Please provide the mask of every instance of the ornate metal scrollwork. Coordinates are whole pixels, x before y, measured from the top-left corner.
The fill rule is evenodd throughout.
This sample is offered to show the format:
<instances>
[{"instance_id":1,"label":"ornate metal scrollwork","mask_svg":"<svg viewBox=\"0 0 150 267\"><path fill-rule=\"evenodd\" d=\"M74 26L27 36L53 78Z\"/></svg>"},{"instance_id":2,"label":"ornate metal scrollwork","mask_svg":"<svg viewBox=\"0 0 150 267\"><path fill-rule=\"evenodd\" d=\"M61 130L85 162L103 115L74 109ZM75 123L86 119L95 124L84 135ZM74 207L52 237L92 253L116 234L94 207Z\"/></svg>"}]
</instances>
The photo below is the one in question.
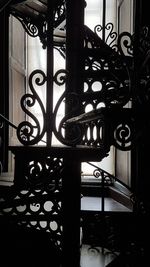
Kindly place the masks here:
<instances>
[{"instance_id":1,"label":"ornate metal scrollwork","mask_svg":"<svg viewBox=\"0 0 150 267\"><path fill-rule=\"evenodd\" d=\"M49 234L52 242L61 250L62 248L62 219L61 214L62 210L62 174L63 162L61 158L49 155L45 157L39 153L37 160L31 158L26 161L21 160L21 176L22 174L21 186L13 186L7 190L7 194L2 194L0 201L0 216L11 216L11 220L13 223L13 219L19 225L35 229L36 230L40 230Z\"/></svg>"},{"instance_id":2,"label":"ornate metal scrollwork","mask_svg":"<svg viewBox=\"0 0 150 267\"><path fill-rule=\"evenodd\" d=\"M101 182L102 184L102 180L103 178L103 183L106 185L112 185L114 181L112 178L112 176L108 174L108 173L101 169L97 167L93 172L93 176L96 178L98 178Z\"/></svg>"},{"instance_id":3,"label":"ornate metal scrollwork","mask_svg":"<svg viewBox=\"0 0 150 267\"><path fill-rule=\"evenodd\" d=\"M83 134L82 133L82 127L75 125L71 125L71 127L65 123L68 119L72 117L72 115L76 114L76 113L79 109L80 106L79 99L78 95L74 93L68 93L64 92L59 99L55 106L54 113L54 128L53 130L55 135L60 142L67 145L74 145L80 142L82 138ZM61 86L62 85L66 82L67 76L67 71L65 70L59 70L55 73L54 77L54 81L57 85ZM64 100L66 105L66 106L70 112L64 115L60 122L59 123L58 128L56 125L56 119L60 106Z\"/></svg>"},{"instance_id":4,"label":"ornate metal scrollwork","mask_svg":"<svg viewBox=\"0 0 150 267\"><path fill-rule=\"evenodd\" d=\"M122 55L130 56L132 60L133 54L133 35L132 35L128 32L122 32L122 33L118 35L117 45L118 49L118 52ZM126 58L124 58L124 59L126 63ZM129 62L130 64L133 62Z\"/></svg>"},{"instance_id":5,"label":"ornate metal scrollwork","mask_svg":"<svg viewBox=\"0 0 150 267\"><path fill-rule=\"evenodd\" d=\"M140 33L140 37L139 42L140 43L139 48L141 55L145 56L148 55L148 54L150 50L150 29L147 25L147 27L143 27Z\"/></svg>"},{"instance_id":6,"label":"ornate metal scrollwork","mask_svg":"<svg viewBox=\"0 0 150 267\"><path fill-rule=\"evenodd\" d=\"M54 133L58 140L62 143L66 145L74 145L78 144L82 140L83 134L82 130L82 126L73 124L73 125L66 124L66 121L70 118L71 118L75 111L78 111L79 104L79 100L77 95L73 93L68 94L64 93L63 94L60 98L55 107L54 112L55 123L54 128ZM59 107L62 102L62 101L66 101L66 98L70 100L67 103L67 104L72 106L72 111L65 115L61 120L57 129L56 124L56 118Z\"/></svg>"},{"instance_id":7,"label":"ornate metal scrollwork","mask_svg":"<svg viewBox=\"0 0 150 267\"><path fill-rule=\"evenodd\" d=\"M139 105L144 107L144 109L148 109L149 111L150 95L150 75L149 77L150 69L149 65L150 61L150 31L149 27L144 27L141 32L140 35L139 43L138 58L140 66L139 78L139 86L137 91L136 89L136 94L135 98Z\"/></svg>"},{"instance_id":8,"label":"ornate metal scrollwork","mask_svg":"<svg viewBox=\"0 0 150 267\"><path fill-rule=\"evenodd\" d=\"M117 39L117 34L114 30L114 28L113 24L109 22L109 24L108 22L105 26L105 28L103 28L100 24L95 26L94 30L95 34L96 34L100 37L102 38L102 33L104 29L105 31L106 34L105 39L105 43L111 47L111 48L116 49L116 45L115 42Z\"/></svg>"},{"instance_id":9,"label":"ornate metal scrollwork","mask_svg":"<svg viewBox=\"0 0 150 267\"><path fill-rule=\"evenodd\" d=\"M29 13L28 15L26 14L25 16L23 12L19 11L13 7L12 6L10 11L12 15L18 19L21 23L26 32L32 37L39 37L42 44L43 44L43 48L46 48L47 44L47 22L46 13L41 15L41 14L34 18L34 16ZM52 21L54 28L55 28L63 22L61 21L64 21L66 14L65 0L59 0L54 6L54 21Z\"/></svg>"},{"instance_id":10,"label":"ornate metal scrollwork","mask_svg":"<svg viewBox=\"0 0 150 267\"><path fill-rule=\"evenodd\" d=\"M105 25L105 28L104 28L100 25L96 25L94 29L94 31L101 39L102 37L102 31L105 30L105 43L110 47L117 52L122 55L133 56L133 36L128 32L123 32L118 35L117 32L114 31L114 27L113 23L110 23L110 22ZM124 59L125 61L125 58Z\"/></svg>"},{"instance_id":11,"label":"ornate metal scrollwork","mask_svg":"<svg viewBox=\"0 0 150 267\"><path fill-rule=\"evenodd\" d=\"M125 150L129 150L131 149L131 145L133 145L132 143L133 139L133 135L132 131L133 133L132 125L130 125L126 123L120 123L116 128L114 132L114 143L115 147L125 151Z\"/></svg>"},{"instance_id":12,"label":"ornate metal scrollwork","mask_svg":"<svg viewBox=\"0 0 150 267\"><path fill-rule=\"evenodd\" d=\"M27 33L29 36L33 37L37 37L39 35L39 31L37 26L31 19L26 17L22 18L23 17L16 16L17 20L18 19L22 25L24 29ZM15 14L13 15L15 16Z\"/></svg>"},{"instance_id":13,"label":"ornate metal scrollwork","mask_svg":"<svg viewBox=\"0 0 150 267\"><path fill-rule=\"evenodd\" d=\"M99 147L103 148L104 150L106 143L105 145L105 140L106 134L104 137L105 127L104 119L102 116L100 119L94 120L90 122L86 122L83 128L83 137L81 143L81 144L90 146Z\"/></svg>"},{"instance_id":14,"label":"ornate metal scrollwork","mask_svg":"<svg viewBox=\"0 0 150 267\"><path fill-rule=\"evenodd\" d=\"M48 184L51 184L51 188L53 189L53 185L52 185L55 181L55 188L57 182L58 174L62 168L62 163L61 159L54 158L50 157L45 158L47 159L41 160L33 160L29 162L28 166L26 166L25 175L25 183L35 187L36 186ZM50 187L49 188L50 190Z\"/></svg>"},{"instance_id":15,"label":"ornate metal scrollwork","mask_svg":"<svg viewBox=\"0 0 150 267\"><path fill-rule=\"evenodd\" d=\"M19 225L24 226L28 228L36 230L40 230L49 234L52 242L61 250L62 248L62 223L60 213L61 215L61 199L59 194L53 194L51 197L48 190L47 192L46 187L44 190L39 189L37 195L35 190L30 189L30 191L26 191L24 190L16 192L15 193L12 191L13 194L9 195L10 199L6 198L0 202L0 216L11 216L11 221L15 221Z\"/></svg>"},{"instance_id":16,"label":"ornate metal scrollwork","mask_svg":"<svg viewBox=\"0 0 150 267\"><path fill-rule=\"evenodd\" d=\"M31 92L24 95L21 100L21 106L23 110L29 117L34 123L34 125L32 122L28 121L21 122L18 126L17 131L17 135L20 142L25 145L33 145L37 143L41 140L44 135L45 131L45 122L46 124L45 118L46 116L44 104L43 104L34 87L34 81L37 86L43 86L46 81L46 77L43 71L39 70L34 70L31 74L29 78L29 84ZM38 119L37 118L29 109L33 107L37 102L41 110L41 113L43 117L43 128L41 125ZM38 77L35 76L39 75L38 76Z\"/></svg>"},{"instance_id":17,"label":"ornate metal scrollwork","mask_svg":"<svg viewBox=\"0 0 150 267\"><path fill-rule=\"evenodd\" d=\"M88 87L88 88L84 94L84 99L86 104L85 106L89 104L92 104L94 108L94 104L95 102L98 107L102 102L104 104L103 105L107 107L118 106L123 107L130 100L131 96L131 87L130 78L128 75L128 71L125 65L122 64L122 60L118 59L114 59L114 61L105 61L105 65L100 59L97 65L97 70L89 70L95 68L95 64L94 59L90 59L90 63L89 67L90 68L85 71L85 75L89 76L90 77L86 77L85 81ZM95 92L93 89L95 83L97 83L97 89ZM91 95L91 98L89 98L89 95ZM121 74L122 76L119 75Z\"/></svg>"},{"instance_id":18,"label":"ornate metal scrollwork","mask_svg":"<svg viewBox=\"0 0 150 267\"><path fill-rule=\"evenodd\" d=\"M46 48L47 30L47 25L46 21L42 18L38 18L38 20L35 20L30 17L19 14L15 11L12 11L12 14L19 20L22 25L24 29L27 33L28 35L35 38L35 37L39 37L40 40L43 46L43 48Z\"/></svg>"},{"instance_id":19,"label":"ornate metal scrollwork","mask_svg":"<svg viewBox=\"0 0 150 267\"><path fill-rule=\"evenodd\" d=\"M67 71L65 69L61 69L59 70L55 73L55 74L53 79L56 84L60 86L64 84L65 84L67 77Z\"/></svg>"},{"instance_id":20,"label":"ornate metal scrollwork","mask_svg":"<svg viewBox=\"0 0 150 267\"><path fill-rule=\"evenodd\" d=\"M86 112L86 108L89 104L92 109L98 112L99 108L103 107L107 109L102 119L102 114L99 114L99 117L92 118L87 121L80 121L76 121L76 125L81 125L83 130L83 136L81 144L92 145L103 147L111 145L112 143L123 150L130 149L131 143L131 139L134 139L133 128L127 119L126 124L120 120L116 122L116 118L111 118L113 122L109 121L107 111L117 107L121 110L130 100L132 96L131 87L132 72L133 62L132 58L133 54L133 39L130 33L125 32L118 36L115 31L112 23L108 23L104 28L100 25L95 26L95 33L91 31L88 27L85 27L85 41L84 45L85 53L84 52L85 59L84 82L86 85L86 90L79 96L81 100L83 113ZM105 30L105 41L102 40L101 36L104 30ZM113 137L110 135L112 130ZM107 123L107 130L105 128ZM110 131L108 134L107 131Z\"/></svg>"},{"instance_id":21,"label":"ornate metal scrollwork","mask_svg":"<svg viewBox=\"0 0 150 267\"><path fill-rule=\"evenodd\" d=\"M54 27L56 27L65 19L66 15L66 1L64 0L62 0L56 3L58 4L55 6L55 14L54 25L55 23Z\"/></svg>"},{"instance_id":22,"label":"ornate metal scrollwork","mask_svg":"<svg viewBox=\"0 0 150 267\"><path fill-rule=\"evenodd\" d=\"M113 31L113 23L108 23L105 28L105 34L106 38L105 42L101 39L100 35L104 29L100 24L95 27L95 34L87 28L85 32L87 42L85 42L85 48L87 48L85 54L85 67L84 80L87 86L87 89L84 94L84 98L85 102L84 106L91 104L94 109L95 101L98 107L101 103L107 107L118 106L122 107L126 105L131 97L131 84L132 70L131 72L132 64L132 39L131 35L127 33L123 33L119 36L117 36L117 33ZM96 81L97 87L96 91L92 89ZM126 51L127 49L128 57L126 57L125 49ZM92 96L89 98L89 94Z\"/></svg>"}]
</instances>

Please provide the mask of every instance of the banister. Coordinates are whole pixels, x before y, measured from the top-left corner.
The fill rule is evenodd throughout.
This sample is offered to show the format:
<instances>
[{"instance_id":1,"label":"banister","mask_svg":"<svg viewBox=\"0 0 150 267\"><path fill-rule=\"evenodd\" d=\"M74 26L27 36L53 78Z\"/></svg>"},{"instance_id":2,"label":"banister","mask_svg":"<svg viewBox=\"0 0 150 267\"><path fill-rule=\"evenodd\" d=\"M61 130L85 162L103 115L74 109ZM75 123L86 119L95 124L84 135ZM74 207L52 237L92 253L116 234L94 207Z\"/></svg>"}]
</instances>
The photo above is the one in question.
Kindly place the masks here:
<instances>
[{"instance_id":1,"label":"banister","mask_svg":"<svg viewBox=\"0 0 150 267\"><path fill-rule=\"evenodd\" d=\"M6 122L7 122L7 124L11 126L16 129L17 129L17 126L15 125L4 116L1 114L0 115L0 119L1 117L3 121Z\"/></svg>"},{"instance_id":2,"label":"banister","mask_svg":"<svg viewBox=\"0 0 150 267\"><path fill-rule=\"evenodd\" d=\"M5 122L12 127L17 130L17 126L15 125L4 116L1 114L0 113L0 118ZM42 140L40 140L41 142L46 143L46 141ZM33 135L32 137L34 137Z\"/></svg>"},{"instance_id":3,"label":"banister","mask_svg":"<svg viewBox=\"0 0 150 267\"><path fill-rule=\"evenodd\" d=\"M94 167L98 170L101 172L99 173L103 173L107 175L115 181L118 182L123 186L130 191L131 189L131 187L130 187L115 176L106 171L101 168L90 162L88 162L86 163Z\"/></svg>"}]
</instances>

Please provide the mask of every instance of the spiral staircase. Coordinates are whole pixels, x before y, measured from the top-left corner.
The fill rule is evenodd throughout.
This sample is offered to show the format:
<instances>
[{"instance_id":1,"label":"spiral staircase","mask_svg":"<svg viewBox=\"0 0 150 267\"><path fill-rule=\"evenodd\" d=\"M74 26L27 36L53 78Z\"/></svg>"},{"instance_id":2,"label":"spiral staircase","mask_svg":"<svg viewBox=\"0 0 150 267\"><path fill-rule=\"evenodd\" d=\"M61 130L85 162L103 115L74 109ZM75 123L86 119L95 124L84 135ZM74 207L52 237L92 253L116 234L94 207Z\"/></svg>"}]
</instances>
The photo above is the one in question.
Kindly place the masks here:
<instances>
[{"instance_id":1,"label":"spiral staircase","mask_svg":"<svg viewBox=\"0 0 150 267\"><path fill-rule=\"evenodd\" d=\"M111 145L123 151L132 150L146 134L147 130L146 126L149 122L148 114L149 106L149 75L148 60L149 44L148 33L145 28L137 41L136 37L137 31L133 36L127 32L123 32L118 36L113 30L113 25L109 23L103 27L95 27L95 33L83 24L83 11L85 7L84 1L76 1L76 3L62 0L48 1L20 1L14 0L1 3L0 10L5 9L19 20L28 34L33 37L39 36L43 48L47 48L47 74L40 70L33 71L29 78L29 86L32 93L22 96L21 105L23 111L33 119L34 124L26 120L15 126L1 114L1 121L16 129L18 139L22 145L8 147L15 159L15 170L12 184L8 181L3 182L1 175L0 198L0 218L2 243L1 247L3 267L13 262L20 267L20 256L27 266L52 266L75 267L80 266L80 254L83 246L88 244L90 251L101 247L103 255L107 249L114 256L105 266L125 266L147 266L147 247L144 239L149 239L148 228L149 216L143 202L139 200L135 188L129 188L118 179L100 168L96 167L101 178L97 189L98 195L88 197L81 185L81 162L100 162L103 158L108 156ZM52 76L52 52L53 48L57 49L66 60L66 70L60 70ZM47 111L44 107L34 88L34 82L39 86L43 84L47 85ZM66 89L53 109L52 98L53 82L60 86L65 83ZM43 115L43 126L41 127L37 119L29 110L36 100L39 104ZM58 128L55 123L59 107L64 100L66 104L66 112ZM51 146L52 132L62 144L59 146ZM42 146L37 145L42 139L46 132L47 137L46 145ZM99 83L100 88L97 92L91 88L95 82ZM88 104L92 105L92 111L84 112ZM135 50L138 42L139 48L137 61ZM77 22L75 10L79 12L79 19ZM85 82L87 86L87 90L82 89ZM6 257L9 249L11 257ZM99 34L99 29L102 34L102 39ZM139 65L140 67L140 80L139 76ZM128 41L123 42L126 37ZM60 74L61 79L57 80Z\"/></svg>"}]
</instances>

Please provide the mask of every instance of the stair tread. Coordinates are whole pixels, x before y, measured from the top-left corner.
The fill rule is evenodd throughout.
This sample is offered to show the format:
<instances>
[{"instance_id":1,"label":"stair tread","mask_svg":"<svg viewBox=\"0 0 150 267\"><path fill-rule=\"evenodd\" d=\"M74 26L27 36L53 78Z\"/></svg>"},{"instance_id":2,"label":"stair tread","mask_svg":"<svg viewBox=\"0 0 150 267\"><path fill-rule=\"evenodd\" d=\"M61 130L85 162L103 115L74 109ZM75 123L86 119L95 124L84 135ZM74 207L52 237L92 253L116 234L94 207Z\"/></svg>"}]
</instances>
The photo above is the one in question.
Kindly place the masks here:
<instances>
[{"instance_id":1,"label":"stair tread","mask_svg":"<svg viewBox=\"0 0 150 267\"><path fill-rule=\"evenodd\" d=\"M113 253L110 251L106 249L105 248L103 252L101 247L91 247L90 245L84 244L83 243L81 250L81 263L80 261L81 267L97 267L102 266L102 267L106 266L116 258L118 254L118 252Z\"/></svg>"},{"instance_id":2,"label":"stair tread","mask_svg":"<svg viewBox=\"0 0 150 267\"><path fill-rule=\"evenodd\" d=\"M81 202L81 210L86 211L101 211L102 209L102 197L94 197L84 196L86 197L82 197ZM109 197L105 197L104 202L104 211L108 211L123 212L132 212L132 209L130 209L122 204L113 199L114 198Z\"/></svg>"}]
</instances>

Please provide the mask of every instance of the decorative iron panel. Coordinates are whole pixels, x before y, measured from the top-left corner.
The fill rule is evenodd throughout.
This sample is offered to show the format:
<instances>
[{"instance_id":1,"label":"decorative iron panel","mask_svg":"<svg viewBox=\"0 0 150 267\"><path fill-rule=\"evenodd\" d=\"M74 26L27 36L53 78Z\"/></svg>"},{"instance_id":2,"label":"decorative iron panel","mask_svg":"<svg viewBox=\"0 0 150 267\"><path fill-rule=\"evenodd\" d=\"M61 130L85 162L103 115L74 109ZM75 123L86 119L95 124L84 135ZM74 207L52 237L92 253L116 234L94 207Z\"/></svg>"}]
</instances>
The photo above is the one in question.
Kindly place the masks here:
<instances>
[{"instance_id":1,"label":"decorative iron panel","mask_svg":"<svg viewBox=\"0 0 150 267\"><path fill-rule=\"evenodd\" d=\"M3 215L6 219L10 217L12 221L17 221L18 225L29 227L38 230L47 232L51 241L61 250L62 248L62 182L62 177L61 173L63 168L63 162L61 158L58 158L49 156L44 158L41 155L36 161L34 157L29 157L29 159L22 159L16 163L16 167L20 165L20 168L18 167L15 174L15 178L14 185L12 186L1 197L0 206L0 212L1 216Z\"/></svg>"}]
</instances>

